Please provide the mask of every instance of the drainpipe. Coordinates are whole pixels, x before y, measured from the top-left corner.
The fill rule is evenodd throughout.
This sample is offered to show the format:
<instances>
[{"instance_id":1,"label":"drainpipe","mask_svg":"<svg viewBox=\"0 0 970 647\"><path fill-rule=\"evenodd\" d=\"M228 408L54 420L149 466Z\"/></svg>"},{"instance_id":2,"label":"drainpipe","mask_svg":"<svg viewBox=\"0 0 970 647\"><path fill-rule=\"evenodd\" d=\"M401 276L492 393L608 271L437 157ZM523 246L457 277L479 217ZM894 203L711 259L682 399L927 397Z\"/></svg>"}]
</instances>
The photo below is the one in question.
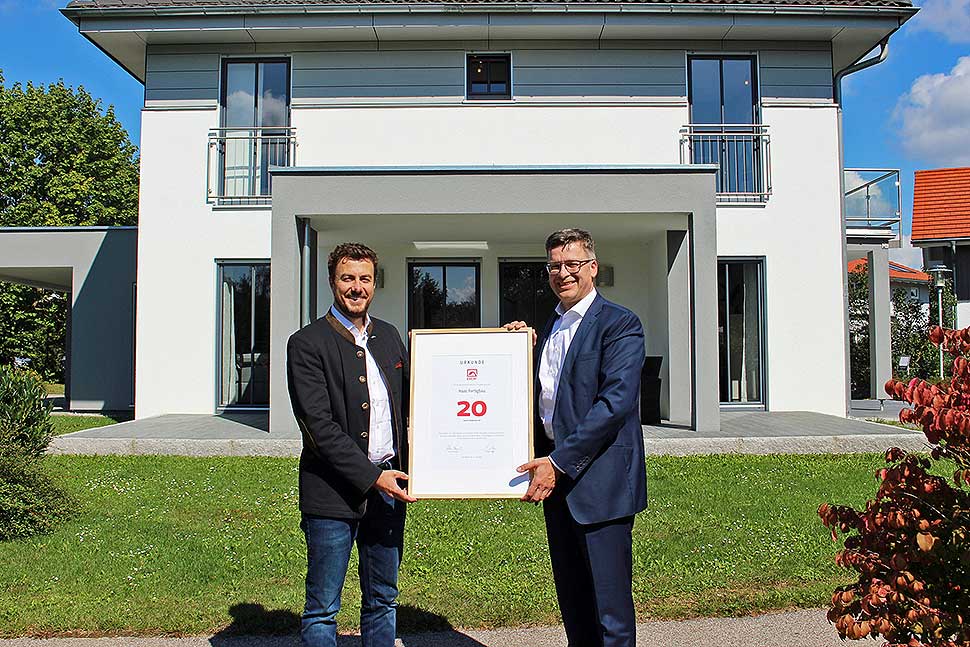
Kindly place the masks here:
<instances>
[{"instance_id":1,"label":"drainpipe","mask_svg":"<svg viewBox=\"0 0 970 647\"><path fill-rule=\"evenodd\" d=\"M846 229L844 157L841 80L848 75L878 64L884 61L888 55L888 45L889 35L879 43L880 49L879 55L850 65L836 73L833 80L833 96L837 111L837 128L839 164L840 210L842 248L843 294L843 310L845 314L844 339L844 369L846 404L846 417L851 406L851 368L850 345L848 318L848 277L845 269L847 265L847 244L845 234Z\"/></svg>"},{"instance_id":2,"label":"drainpipe","mask_svg":"<svg viewBox=\"0 0 970 647\"><path fill-rule=\"evenodd\" d=\"M835 102L841 110L842 99L841 86L841 82L843 78L851 74L868 68L883 62L888 57L889 49L888 45L889 35L879 43L880 49L879 55L853 64L836 73L833 84L833 94Z\"/></svg>"},{"instance_id":3,"label":"drainpipe","mask_svg":"<svg viewBox=\"0 0 970 647\"><path fill-rule=\"evenodd\" d=\"M952 269L951 280L951 291L954 296L956 296L957 269L957 245L955 240L950 240L951 247ZM955 303L953 315L953 323L954 329L959 329L960 327L958 319L958 299L954 299ZM939 325L943 326L942 320Z\"/></svg>"}]
</instances>

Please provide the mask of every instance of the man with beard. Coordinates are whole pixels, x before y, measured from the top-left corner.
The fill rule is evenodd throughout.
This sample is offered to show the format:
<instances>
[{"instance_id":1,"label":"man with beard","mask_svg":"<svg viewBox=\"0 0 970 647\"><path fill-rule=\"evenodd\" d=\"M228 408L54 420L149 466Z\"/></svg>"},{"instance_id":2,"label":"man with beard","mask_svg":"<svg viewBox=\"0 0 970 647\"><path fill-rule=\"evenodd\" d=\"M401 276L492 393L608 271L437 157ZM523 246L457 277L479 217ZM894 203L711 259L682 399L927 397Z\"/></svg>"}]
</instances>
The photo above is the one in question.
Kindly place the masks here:
<instances>
[{"instance_id":1,"label":"man with beard","mask_svg":"<svg viewBox=\"0 0 970 647\"><path fill-rule=\"evenodd\" d=\"M328 314L293 334L287 343L287 370L290 399L304 440L299 472L301 524L307 543L306 601L300 627L303 647L336 647L336 618L353 543L358 547L361 594L361 630L363 647L392 647L395 641L398 573L402 554L406 503L415 501L398 482L408 478L402 469L407 463L406 417L409 373L407 353L397 330L390 324L370 317L367 312L373 297L378 258L375 252L361 243L339 244L328 257L328 272L334 300Z\"/></svg>"}]
</instances>

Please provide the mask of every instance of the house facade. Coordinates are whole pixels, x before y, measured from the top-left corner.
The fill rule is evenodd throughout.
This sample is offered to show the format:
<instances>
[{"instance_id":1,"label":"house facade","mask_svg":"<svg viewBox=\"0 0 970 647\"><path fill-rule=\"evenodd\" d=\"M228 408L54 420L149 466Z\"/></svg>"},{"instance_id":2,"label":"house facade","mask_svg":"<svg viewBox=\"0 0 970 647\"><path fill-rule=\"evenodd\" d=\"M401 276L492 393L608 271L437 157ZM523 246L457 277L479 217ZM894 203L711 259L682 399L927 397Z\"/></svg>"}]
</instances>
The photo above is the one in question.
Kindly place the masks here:
<instances>
[{"instance_id":1,"label":"house facade","mask_svg":"<svg viewBox=\"0 0 970 647\"><path fill-rule=\"evenodd\" d=\"M325 258L334 244L350 239L368 243L381 256L381 276L372 312L399 328L491 327L516 318L541 327L553 305L543 271L545 235L566 225L587 228L597 240L601 293L637 311L646 326L646 355L662 357L663 416L701 430L716 430L722 406L846 413L847 401L844 186L838 84L874 46L881 45L916 11L908 1L868 0L781 2L456 2L368 3L210 0L74 0L64 11L83 34L144 84L137 273L135 416L270 408L270 430L293 425L285 385L285 339L298 327L323 314L330 305Z\"/></svg>"},{"instance_id":2,"label":"house facade","mask_svg":"<svg viewBox=\"0 0 970 647\"><path fill-rule=\"evenodd\" d=\"M956 324L958 328L970 327L970 167L926 170L915 171L913 214L912 244L923 249L924 267L941 264L951 271L948 276L952 281L952 287L957 301Z\"/></svg>"}]
</instances>

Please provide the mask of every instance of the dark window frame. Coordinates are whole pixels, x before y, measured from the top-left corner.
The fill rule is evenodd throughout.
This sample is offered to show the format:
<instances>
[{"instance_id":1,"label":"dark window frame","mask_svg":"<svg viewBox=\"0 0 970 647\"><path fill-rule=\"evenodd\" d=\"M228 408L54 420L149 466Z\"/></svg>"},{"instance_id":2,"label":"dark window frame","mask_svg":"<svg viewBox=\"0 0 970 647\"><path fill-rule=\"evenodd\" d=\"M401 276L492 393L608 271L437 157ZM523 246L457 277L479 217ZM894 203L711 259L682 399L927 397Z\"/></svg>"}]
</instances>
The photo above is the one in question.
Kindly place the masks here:
<instances>
[{"instance_id":1,"label":"dark window frame","mask_svg":"<svg viewBox=\"0 0 970 647\"><path fill-rule=\"evenodd\" d=\"M721 409L742 409L769 410L769 352L767 334L768 322L767 318L768 306L767 281L767 259L763 256L717 256L717 263L719 348L718 352L719 368L718 380L719 404ZM726 282L728 265L755 265L758 269L759 292L758 296L759 316L759 347L760 357L759 361L760 385L760 401L745 402L728 400L721 400L722 375L722 345L720 340L722 271ZM730 335L729 326L723 331L726 336ZM729 307L727 301L724 306Z\"/></svg>"},{"instance_id":2,"label":"dark window frame","mask_svg":"<svg viewBox=\"0 0 970 647\"><path fill-rule=\"evenodd\" d=\"M228 267L250 267L250 277L255 278L256 267L264 266L268 269L270 279L272 274L272 265L270 259L240 259L218 258L215 260L216 270L216 300L215 363L216 367L215 376L215 408L216 412L233 411L268 411L269 405L269 399L265 404L259 403L224 403L222 399L224 380L222 356L224 341L222 336L223 330L223 312L224 308L223 297L224 269ZM252 293L250 299L250 345L254 345L256 334L255 326L257 314L255 306L257 297L254 279L251 286ZM272 345L272 336L270 331L267 341ZM267 376L267 389L269 385L269 376ZM270 352L268 348L267 357Z\"/></svg>"},{"instance_id":3,"label":"dark window frame","mask_svg":"<svg viewBox=\"0 0 970 647\"><path fill-rule=\"evenodd\" d=\"M412 330L413 308L413 292L411 283L412 271L415 266L432 266L442 268L442 288L447 299L447 273L444 268L451 267L473 267L475 271L475 293L478 306L477 311L477 324L471 327L477 328L481 327L483 303L482 296L482 264L481 259L454 259L442 260L434 258L409 258L406 262L407 274L407 331Z\"/></svg>"},{"instance_id":4,"label":"dark window frame","mask_svg":"<svg viewBox=\"0 0 970 647\"><path fill-rule=\"evenodd\" d=\"M512 69L512 60L511 53L466 53L465 62L465 99L473 101L486 101L491 100L506 101L512 99L512 88L513 84ZM472 83L471 74L473 59L487 63L504 62L507 67L507 73L506 92L502 93L492 92L478 93L472 91Z\"/></svg>"},{"instance_id":5,"label":"dark window frame","mask_svg":"<svg viewBox=\"0 0 970 647\"><path fill-rule=\"evenodd\" d=\"M233 64L257 64L254 79L254 86L258 87L259 77L258 63L282 63L286 65L286 76L287 80L286 95L286 128L292 124L292 96L293 92L292 63L290 57L275 57L222 57L220 65L219 109L220 113L219 122L222 128L228 127L225 122L227 115L228 65ZM254 110L258 109L259 102L254 103Z\"/></svg>"},{"instance_id":6,"label":"dark window frame","mask_svg":"<svg viewBox=\"0 0 970 647\"><path fill-rule=\"evenodd\" d=\"M723 62L727 60L744 61L750 62L752 67L752 124L761 124L761 113L760 74L758 56L754 54L687 54L687 80L688 100L690 113L690 122L694 124L693 113L694 98L693 93L692 62L696 60L713 60L719 62L719 80L720 124L725 124L724 117L724 83Z\"/></svg>"}]
</instances>

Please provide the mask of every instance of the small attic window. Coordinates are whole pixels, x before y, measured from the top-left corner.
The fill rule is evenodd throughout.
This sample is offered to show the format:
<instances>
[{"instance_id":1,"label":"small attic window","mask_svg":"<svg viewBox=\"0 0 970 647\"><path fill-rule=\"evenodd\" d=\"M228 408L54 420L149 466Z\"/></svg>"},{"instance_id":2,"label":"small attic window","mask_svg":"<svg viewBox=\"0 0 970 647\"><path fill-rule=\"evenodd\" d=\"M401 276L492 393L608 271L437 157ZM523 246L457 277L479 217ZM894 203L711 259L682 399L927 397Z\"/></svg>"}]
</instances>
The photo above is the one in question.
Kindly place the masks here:
<instances>
[{"instance_id":1,"label":"small attic window","mask_svg":"<svg viewBox=\"0 0 970 647\"><path fill-rule=\"evenodd\" d=\"M511 63L509 54L490 54L486 55L468 54L466 61L466 98L470 100L499 100L511 98Z\"/></svg>"}]
</instances>

